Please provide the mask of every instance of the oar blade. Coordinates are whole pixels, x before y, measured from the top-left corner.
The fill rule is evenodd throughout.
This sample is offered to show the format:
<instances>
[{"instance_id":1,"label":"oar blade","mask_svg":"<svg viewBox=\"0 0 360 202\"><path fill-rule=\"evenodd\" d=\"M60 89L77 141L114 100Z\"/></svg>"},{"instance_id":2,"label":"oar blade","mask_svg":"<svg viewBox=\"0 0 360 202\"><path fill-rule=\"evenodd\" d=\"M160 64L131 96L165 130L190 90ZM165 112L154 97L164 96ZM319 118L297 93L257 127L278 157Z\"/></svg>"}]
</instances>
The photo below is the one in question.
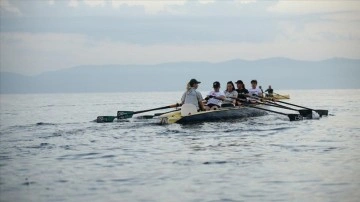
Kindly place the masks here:
<instances>
[{"instance_id":1,"label":"oar blade","mask_svg":"<svg viewBox=\"0 0 360 202\"><path fill-rule=\"evenodd\" d=\"M315 111L321 116L319 117L324 116L328 116L328 110L313 110Z\"/></svg>"},{"instance_id":2,"label":"oar blade","mask_svg":"<svg viewBox=\"0 0 360 202\"><path fill-rule=\"evenodd\" d=\"M304 117L302 115L298 114L288 114L288 116L291 122L292 121L299 121L304 119Z\"/></svg>"},{"instance_id":3,"label":"oar blade","mask_svg":"<svg viewBox=\"0 0 360 202\"><path fill-rule=\"evenodd\" d=\"M99 123L102 123L113 122L115 118L118 118L115 116L98 116L96 120L98 124Z\"/></svg>"},{"instance_id":4,"label":"oar blade","mask_svg":"<svg viewBox=\"0 0 360 202\"><path fill-rule=\"evenodd\" d=\"M305 109L302 109L298 110L301 116L306 117L311 117L312 115L312 110Z\"/></svg>"},{"instance_id":5,"label":"oar blade","mask_svg":"<svg viewBox=\"0 0 360 202\"><path fill-rule=\"evenodd\" d=\"M134 112L132 111L118 111L117 114L117 118L120 119L124 119L131 118L133 116Z\"/></svg>"}]
</instances>

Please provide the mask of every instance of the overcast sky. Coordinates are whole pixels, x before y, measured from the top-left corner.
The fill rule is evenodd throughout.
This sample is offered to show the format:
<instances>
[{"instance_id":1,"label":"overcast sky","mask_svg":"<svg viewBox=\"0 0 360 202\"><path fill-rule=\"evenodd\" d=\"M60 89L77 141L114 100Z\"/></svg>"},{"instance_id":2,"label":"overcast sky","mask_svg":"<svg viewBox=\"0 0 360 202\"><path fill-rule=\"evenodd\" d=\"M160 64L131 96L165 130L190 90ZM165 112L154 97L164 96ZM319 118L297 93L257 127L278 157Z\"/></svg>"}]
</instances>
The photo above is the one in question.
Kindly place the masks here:
<instances>
[{"instance_id":1,"label":"overcast sky","mask_svg":"<svg viewBox=\"0 0 360 202\"><path fill-rule=\"evenodd\" d=\"M201 61L216 62L234 59L244 59L251 60L272 57L284 57L303 60L320 60L336 57L360 59L360 1L285 1L199 0L160 1L152 0L139 1L135 0L11 0L0 0L1 16L0 51L1 71L13 72L32 75L47 71L83 65L122 64L152 64L185 61Z\"/></svg>"}]
</instances>

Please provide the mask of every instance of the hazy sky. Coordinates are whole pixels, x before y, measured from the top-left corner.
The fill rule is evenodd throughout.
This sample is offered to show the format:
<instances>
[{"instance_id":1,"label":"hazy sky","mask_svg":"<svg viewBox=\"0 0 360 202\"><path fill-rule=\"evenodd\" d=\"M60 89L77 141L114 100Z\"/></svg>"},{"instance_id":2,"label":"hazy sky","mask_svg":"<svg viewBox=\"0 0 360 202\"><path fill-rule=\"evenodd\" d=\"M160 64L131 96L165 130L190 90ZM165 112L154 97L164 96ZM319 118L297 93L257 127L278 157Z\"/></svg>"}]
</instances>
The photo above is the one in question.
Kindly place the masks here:
<instances>
[{"instance_id":1,"label":"hazy sky","mask_svg":"<svg viewBox=\"0 0 360 202\"><path fill-rule=\"evenodd\" d=\"M13 72L31 75L46 71L91 64L152 64L183 61L202 61L217 62L236 58L249 60L272 57L286 57L303 60L321 60L333 57L342 57L360 59L360 1L289 1L195 0L166 1L162 0L49 0L0 0L1 14L1 46L0 55L1 71Z\"/></svg>"}]
</instances>

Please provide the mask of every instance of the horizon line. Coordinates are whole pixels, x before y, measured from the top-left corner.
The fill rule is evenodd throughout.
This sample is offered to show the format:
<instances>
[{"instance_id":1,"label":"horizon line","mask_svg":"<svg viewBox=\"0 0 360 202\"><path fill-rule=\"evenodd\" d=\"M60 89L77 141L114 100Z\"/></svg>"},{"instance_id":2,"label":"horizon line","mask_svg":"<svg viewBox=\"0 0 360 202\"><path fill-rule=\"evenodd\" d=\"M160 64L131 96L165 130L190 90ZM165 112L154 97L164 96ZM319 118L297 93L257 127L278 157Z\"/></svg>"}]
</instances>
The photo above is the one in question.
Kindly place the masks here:
<instances>
[{"instance_id":1,"label":"horizon line","mask_svg":"<svg viewBox=\"0 0 360 202\"><path fill-rule=\"evenodd\" d=\"M83 67L87 66L92 67L107 66L116 66L114 65L123 66L152 66L163 65L181 63L201 63L214 64L218 64L233 61L239 61L252 62L268 60L275 59L281 59L294 61L303 62L320 62L337 59L353 60L360 61L360 58L337 57L332 57L325 59L316 60L312 60L296 59L288 57L283 57L279 56L277 57L268 57L257 59L246 59L236 58L217 62L201 61L187 61L165 62L158 63L138 64L114 64L116 63L110 64L85 64L68 67L62 68L55 70L44 71L39 73L33 74L27 74L15 72L5 71L1 71L1 67L0 69L0 73L9 73L29 77L37 76L48 72L56 72L58 71L70 69Z\"/></svg>"}]
</instances>

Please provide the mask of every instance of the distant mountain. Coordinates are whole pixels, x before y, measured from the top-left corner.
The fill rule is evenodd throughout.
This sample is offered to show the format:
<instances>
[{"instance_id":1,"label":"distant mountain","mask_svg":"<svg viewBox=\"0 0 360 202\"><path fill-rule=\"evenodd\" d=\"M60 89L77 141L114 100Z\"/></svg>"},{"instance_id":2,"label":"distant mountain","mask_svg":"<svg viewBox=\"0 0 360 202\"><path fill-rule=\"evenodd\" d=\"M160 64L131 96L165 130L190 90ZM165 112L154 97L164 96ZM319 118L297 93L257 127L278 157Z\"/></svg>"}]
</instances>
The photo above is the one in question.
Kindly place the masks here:
<instances>
[{"instance_id":1,"label":"distant mountain","mask_svg":"<svg viewBox=\"0 0 360 202\"><path fill-rule=\"evenodd\" d=\"M184 90L188 80L195 78L203 82L199 89L206 91L212 89L212 81L220 81L224 90L227 81L235 81L239 79L243 80L248 86L251 79L257 79L260 85L265 88L270 84L276 89L333 89L360 88L360 60L339 58L335 58L321 61L301 61L284 58L271 58L252 61L242 60L232 60L218 63L198 62L190 62L168 63L153 65L105 65L97 66L91 65L74 67L57 71L47 72L34 76L27 76L5 72L0 72L0 93L66 93L89 92L124 92L147 91L180 91Z\"/></svg>"}]
</instances>

